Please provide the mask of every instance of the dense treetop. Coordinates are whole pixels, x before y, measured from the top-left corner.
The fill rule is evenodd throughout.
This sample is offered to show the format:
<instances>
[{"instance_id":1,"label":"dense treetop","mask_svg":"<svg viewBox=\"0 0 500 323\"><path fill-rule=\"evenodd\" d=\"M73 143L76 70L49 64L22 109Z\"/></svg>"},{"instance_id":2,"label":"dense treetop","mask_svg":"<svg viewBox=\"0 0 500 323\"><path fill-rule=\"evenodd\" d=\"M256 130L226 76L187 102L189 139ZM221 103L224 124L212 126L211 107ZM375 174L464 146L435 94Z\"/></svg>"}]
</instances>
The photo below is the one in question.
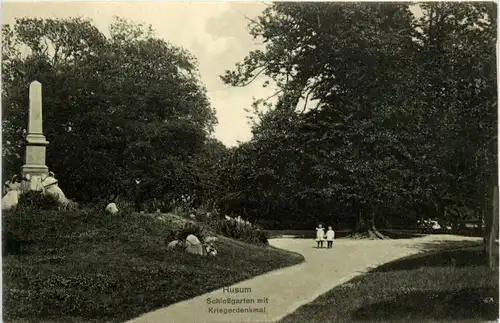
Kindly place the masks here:
<instances>
[{"instance_id":1,"label":"dense treetop","mask_svg":"<svg viewBox=\"0 0 500 323\"><path fill-rule=\"evenodd\" d=\"M259 166L255 176L266 176L275 189L267 188L268 193L288 189L283 197L277 192L272 198L279 214L280 205L308 201L308 206L293 207L295 213L322 218L342 218L350 213L379 215L386 219L388 214L395 213L400 218L414 219L416 215L444 217L446 206L465 206L473 210L483 207L496 180L496 67L495 63L496 33L496 8L494 4L480 3L421 3L423 17L415 17L407 3L276 3L266 9L260 17L250 23L251 35L264 41L266 49L251 51L244 60L222 76L223 81L234 86L244 86L260 75L264 75L278 86L279 101L268 113L262 113L254 128L251 154ZM299 99L316 100L314 106L298 106ZM243 191L252 196L260 193L243 187Z\"/></svg>"}]
</instances>

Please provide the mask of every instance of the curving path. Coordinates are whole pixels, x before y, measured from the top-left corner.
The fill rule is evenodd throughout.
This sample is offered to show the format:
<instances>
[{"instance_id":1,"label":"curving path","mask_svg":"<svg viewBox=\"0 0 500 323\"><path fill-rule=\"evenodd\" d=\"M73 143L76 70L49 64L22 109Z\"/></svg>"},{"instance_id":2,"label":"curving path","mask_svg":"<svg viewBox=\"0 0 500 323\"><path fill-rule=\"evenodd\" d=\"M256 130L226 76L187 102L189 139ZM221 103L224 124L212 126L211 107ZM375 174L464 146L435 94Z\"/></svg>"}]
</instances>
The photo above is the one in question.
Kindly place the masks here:
<instances>
[{"instance_id":1,"label":"curving path","mask_svg":"<svg viewBox=\"0 0 500 323\"><path fill-rule=\"evenodd\" d=\"M481 239L448 235L434 235L413 239L387 240L356 240L340 239L335 241L332 249L316 249L314 240L307 239L295 239L291 238L271 239L270 243L274 246L303 254L306 260L304 263L264 274L228 287L247 289L242 293L229 293L221 289L147 313L125 323L211 323L276 322L301 306L308 303L338 285L343 283L373 267L403 257L426 251L461 246L482 240ZM265 307L265 312L227 313L218 313L216 308L230 310L244 309L249 307L263 310ZM227 299L228 297L245 303L232 305L228 304L207 304L208 300Z\"/></svg>"}]
</instances>

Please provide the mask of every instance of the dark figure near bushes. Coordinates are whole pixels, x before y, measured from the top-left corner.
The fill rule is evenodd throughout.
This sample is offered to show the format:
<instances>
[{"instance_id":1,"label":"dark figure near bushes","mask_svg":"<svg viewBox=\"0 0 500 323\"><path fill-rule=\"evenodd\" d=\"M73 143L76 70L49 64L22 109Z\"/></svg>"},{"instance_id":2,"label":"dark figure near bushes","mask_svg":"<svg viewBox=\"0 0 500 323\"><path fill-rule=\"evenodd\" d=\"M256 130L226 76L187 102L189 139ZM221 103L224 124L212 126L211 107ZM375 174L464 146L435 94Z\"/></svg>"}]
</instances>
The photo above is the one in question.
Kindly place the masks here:
<instances>
[{"instance_id":1,"label":"dark figure near bushes","mask_svg":"<svg viewBox=\"0 0 500 323\"><path fill-rule=\"evenodd\" d=\"M141 180L137 178L134 181L134 211L136 212L140 212L143 199L143 193L141 187Z\"/></svg>"}]
</instances>

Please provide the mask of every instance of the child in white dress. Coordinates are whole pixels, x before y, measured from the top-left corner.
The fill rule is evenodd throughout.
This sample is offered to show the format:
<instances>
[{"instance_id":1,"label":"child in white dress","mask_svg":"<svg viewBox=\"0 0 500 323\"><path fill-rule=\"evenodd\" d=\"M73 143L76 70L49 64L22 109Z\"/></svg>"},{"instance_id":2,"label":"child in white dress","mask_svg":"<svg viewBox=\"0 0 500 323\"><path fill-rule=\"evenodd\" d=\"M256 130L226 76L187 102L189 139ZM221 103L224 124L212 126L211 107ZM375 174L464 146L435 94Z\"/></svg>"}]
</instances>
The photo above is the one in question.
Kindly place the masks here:
<instances>
[{"instance_id":1,"label":"child in white dress","mask_svg":"<svg viewBox=\"0 0 500 323\"><path fill-rule=\"evenodd\" d=\"M335 236L335 232L333 230L331 226L329 226L328 229L327 233L326 231L327 248L332 248L333 242Z\"/></svg>"},{"instance_id":2,"label":"child in white dress","mask_svg":"<svg viewBox=\"0 0 500 323\"><path fill-rule=\"evenodd\" d=\"M323 243L325 236L324 228L323 227L320 223L316 229L317 233L316 234L317 247L319 248L323 248Z\"/></svg>"}]
</instances>

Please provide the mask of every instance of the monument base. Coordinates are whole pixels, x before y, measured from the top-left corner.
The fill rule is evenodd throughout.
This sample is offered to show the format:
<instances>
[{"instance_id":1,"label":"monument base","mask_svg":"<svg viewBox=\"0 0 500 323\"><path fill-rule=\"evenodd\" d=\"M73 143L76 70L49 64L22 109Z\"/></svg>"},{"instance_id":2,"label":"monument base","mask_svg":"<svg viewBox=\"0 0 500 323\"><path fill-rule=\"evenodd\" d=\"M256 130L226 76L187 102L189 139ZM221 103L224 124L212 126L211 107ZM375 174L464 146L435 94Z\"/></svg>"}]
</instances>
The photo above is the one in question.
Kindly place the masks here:
<instances>
[{"instance_id":1,"label":"monument base","mask_svg":"<svg viewBox=\"0 0 500 323\"><path fill-rule=\"evenodd\" d=\"M27 165L22 166L21 171L22 176L26 178L26 175L35 176L39 176L40 178L43 174L48 176L49 170L47 166L41 165L25 164Z\"/></svg>"}]
</instances>

